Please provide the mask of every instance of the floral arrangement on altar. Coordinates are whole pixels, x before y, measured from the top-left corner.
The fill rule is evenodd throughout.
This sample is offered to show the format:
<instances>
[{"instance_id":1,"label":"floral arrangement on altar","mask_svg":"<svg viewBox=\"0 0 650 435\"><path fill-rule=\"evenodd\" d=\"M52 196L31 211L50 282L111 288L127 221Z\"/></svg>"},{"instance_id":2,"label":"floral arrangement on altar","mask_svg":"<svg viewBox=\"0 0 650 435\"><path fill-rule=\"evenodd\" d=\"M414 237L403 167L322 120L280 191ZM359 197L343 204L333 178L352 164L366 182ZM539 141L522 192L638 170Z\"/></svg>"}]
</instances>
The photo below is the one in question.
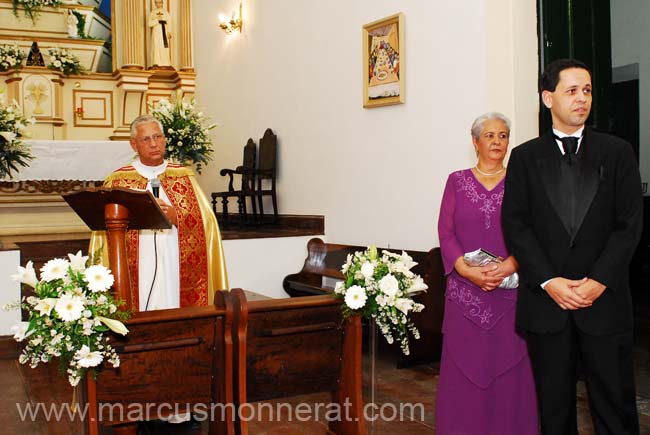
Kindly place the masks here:
<instances>
[{"instance_id":1,"label":"floral arrangement on altar","mask_svg":"<svg viewBox=\"0 0 650 435\"><path fill-rule=\"evenodd\" d=\"M117 368L120 363L119 356L109 343L109 339L105 334L109 329L124 336L129 331L121 321L128 317L128 313L118 310L119 303L115 301L109 290L114 281L111 271L102 265L93 265L86 267L88 256L82 256L80 250L76 255L68 254L69 259L56 258L47 262L41 269L40 282L37 278L31 261L24 267L20 267L17 275L11 277L34 288L35 295L24 298L23 302L10 305L6 309L21 308L29 313L28 322L20 322L12 328L15 340L26 343L19 358L21 364L29 364L33 369L41 363L51 362L54 357L58 357L71 385L76 386L89 370L93 372L105 360Z\"/></svg>"},{"instance_id":2,"label":"floral arrangement on altar","mask_svg":"<svg viewBox=\"0 0 650 435\"><path fill-rule=\"evenodd\" d=\"M18 166L26 167L33 158L28 147L23 143L21 139L25 134L24 130L36 121L32 118L28 119L24 117L18 104L14 101L13 103L7 106L0 104L0 179L8 178L12 178L12 171L18 171Z\"/></svg>"},{"instance_id":3,"label":"floral arrangement on altar","mask_svg":"<svg viewBox=\"0 0 650 435\"><path fill-rule=\"evenodd\" d=\"M51 7L58 8L62 4L62 0L12 0L13 4L13 12L16 17L18 17L18 7L22 8L27 16L34 22L35 22L39 12L44 7Z\"/></svg>"},{"instance_id":4,"label":"floral arrangement on altar","mask_svg":"<svg viewBox=\"0 0 650 435\"><path fill-rule=\"evenodd\" d=\"M47 51L50 57L47 67L50 69L60 71L66 76L73 74L80 74L84 72L83 67L81 66L79 58L65 49L55 48L51 48Z\"/></svg>"},{"instance_id":5,"label":"floral arrangement on altar","mask_svg":"<svg viewBox=\"0 0 650 435\"><path fill-rule=\"evenodd\" d=\"M419 339L419 331L408 317L410 313L423 311L424 305L413 301L412 297L428 288L421 277L410 270L417 264L405 251L400 255L383 250L380 258L374 245L363 252L357 252L353 255L349 255L341 270L345 280L337 282L334 292L335 296L344 300L343 309L344 317L359 315L367 319L374 319L388 343L398 342L404 355L409 355L409 330L415 339Z\"/></svg>"},{"instance_id":6,"label":"floral arrangement on altar","mask_svg":"<svg viewBox=\"0 0 650 435\"><path fill-rule=\"evenodd\" d=\"M171 101L167 99L161 99L154 105L149 105L151 115L161 122L166 139L166 157L184 165L194 164L198 173L201 173L202 165L207 163L212 159L213 147L209 134L210 130L214 129L217 125L208 123L208 119L202 112L197 110L193 99L186 103L178 93Z\"/></svg>"},{"instance_id":7,"label":"floral arrangement on altar","mask_svg":"<svg viewBox=\"0 0 650 435\"><path fill-rule=\"evenodd\" d=\"M0 46L0 71L7 71L10 69L19 70L23 66L22 63L25 58L25 54L19 47L17 43L12 46L8 45Z\"/></svg>"}]
</instances>

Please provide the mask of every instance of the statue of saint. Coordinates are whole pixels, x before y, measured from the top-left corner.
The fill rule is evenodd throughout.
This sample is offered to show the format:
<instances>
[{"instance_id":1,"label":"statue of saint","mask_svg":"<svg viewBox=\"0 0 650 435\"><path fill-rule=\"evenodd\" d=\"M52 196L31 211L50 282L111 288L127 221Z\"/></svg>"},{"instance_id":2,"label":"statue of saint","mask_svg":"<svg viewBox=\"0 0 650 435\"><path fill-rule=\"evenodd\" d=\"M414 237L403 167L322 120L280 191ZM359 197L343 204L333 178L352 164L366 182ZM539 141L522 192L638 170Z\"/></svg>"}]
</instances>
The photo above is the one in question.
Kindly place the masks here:
<instances>
[{"instance_id":1,"label":"statue of saint","mask_svg":"<svg viewBox=\"0 0 650 435\"><path fill-rule=\"evenodd\" d=\"M26 62L26 66L45 66L45 64L43 56L40 52L40 50L36 41L34 41L31 46Z\"/></svg>"},{"instance_id":2,"label":"statue of saint","mask_svg":"<svg viewBox=\"0 0 650 435\"><path fill-rule=\"evenodd\" d=\"M66 20L66 24L69 38L79 38L78 27L78 19L74 13L72 9L67 9Z\"/></svg>"},{"instance_id":3,"label":"statue of saint","mask_svg":"<svg viewBox=\"0 0 650 435\"><path fill-rule=\"evenodd\" d=\"M169 13L163 8L163 0L155 0L155 6L151 11L149 15L148 25L151 29L151 67L171 67L171 45L170 41L171 37L171 21Z\"/></svg>"}]
</instances>

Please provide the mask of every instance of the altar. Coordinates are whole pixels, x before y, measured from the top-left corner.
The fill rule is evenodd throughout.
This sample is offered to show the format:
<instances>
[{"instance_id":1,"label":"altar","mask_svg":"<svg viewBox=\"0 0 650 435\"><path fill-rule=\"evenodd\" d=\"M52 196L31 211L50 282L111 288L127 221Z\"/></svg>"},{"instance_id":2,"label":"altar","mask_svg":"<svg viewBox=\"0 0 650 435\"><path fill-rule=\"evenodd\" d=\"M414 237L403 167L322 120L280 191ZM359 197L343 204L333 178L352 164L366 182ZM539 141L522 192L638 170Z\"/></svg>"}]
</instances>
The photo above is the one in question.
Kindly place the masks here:
<instances>
[{"instance_id":1,"label":"altar","mask_svg":"<svg viewBox=\"0 0 650 435\"><path fill-rule=\"evenodd\" d=\"M131 162L135 155L128 141L76 141L34 140L25 142L31 147L31 152L34 157L29 166L20 170L12 180L0 180L0 213L3 223L0 229L0 239L16 241L28 239L31 235L46 239L51 238L82 236L87 237L88 229L62 199L61 194L102 185L102 180L114 170Z\"/></svg>"}]
</instances>

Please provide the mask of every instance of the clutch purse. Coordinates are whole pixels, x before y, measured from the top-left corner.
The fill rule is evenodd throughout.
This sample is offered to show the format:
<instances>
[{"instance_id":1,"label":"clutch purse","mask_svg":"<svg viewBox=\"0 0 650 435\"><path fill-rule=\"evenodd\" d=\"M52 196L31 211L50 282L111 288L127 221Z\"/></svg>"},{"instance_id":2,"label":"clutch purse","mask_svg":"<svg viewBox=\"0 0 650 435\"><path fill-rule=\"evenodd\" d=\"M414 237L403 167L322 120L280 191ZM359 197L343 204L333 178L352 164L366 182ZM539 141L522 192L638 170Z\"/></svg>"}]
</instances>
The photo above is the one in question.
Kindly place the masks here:
<instances>
[{"instance_id":1,"label":"clutch purse","mask_svg":"<svg viewBox=\"0 0 650 435\"><path fill-rule=\"evenodd\" d=\"M466 253L463 255L463 259L466 264L470 266L485 266L494 263L500 263L503 261L502 257L495 255L483 249L478 249L478 250ZM516 272L511 275L503 279L499 286L500 288L511 289L517 288L519 284L518 274Z\"/></svg>"}]
</instances>

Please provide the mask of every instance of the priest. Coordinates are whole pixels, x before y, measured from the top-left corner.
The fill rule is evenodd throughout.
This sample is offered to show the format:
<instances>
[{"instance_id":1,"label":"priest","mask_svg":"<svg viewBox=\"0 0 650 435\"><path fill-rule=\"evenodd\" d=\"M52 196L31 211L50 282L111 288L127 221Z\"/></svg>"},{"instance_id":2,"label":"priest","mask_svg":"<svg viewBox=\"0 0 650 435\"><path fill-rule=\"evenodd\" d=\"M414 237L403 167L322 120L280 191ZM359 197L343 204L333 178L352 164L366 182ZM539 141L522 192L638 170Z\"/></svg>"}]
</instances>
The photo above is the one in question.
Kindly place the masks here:
<instances>
[{"instance_id":1,"label":"priest","mask_svg":"<svg viewBox=\"0 0 650 435\"><path fill-rule=\"evenodd\" d=\"M104 187L121 187L152 191L163 211L173 225L169 230L131 230L127 232L127 249L133 306L142 311L212 304L214 291L228 289L226 270L219 229L207 199L201 190L191 169L164 160L166 141L162 126L158 120L150 115L140 115L130 125L130 143L138 157L129 165L118 169L106 178ZM89 251L91 256L100 257L102 263L109 264L105 232L93 232Z\"/></svg>"}]
</instances>

